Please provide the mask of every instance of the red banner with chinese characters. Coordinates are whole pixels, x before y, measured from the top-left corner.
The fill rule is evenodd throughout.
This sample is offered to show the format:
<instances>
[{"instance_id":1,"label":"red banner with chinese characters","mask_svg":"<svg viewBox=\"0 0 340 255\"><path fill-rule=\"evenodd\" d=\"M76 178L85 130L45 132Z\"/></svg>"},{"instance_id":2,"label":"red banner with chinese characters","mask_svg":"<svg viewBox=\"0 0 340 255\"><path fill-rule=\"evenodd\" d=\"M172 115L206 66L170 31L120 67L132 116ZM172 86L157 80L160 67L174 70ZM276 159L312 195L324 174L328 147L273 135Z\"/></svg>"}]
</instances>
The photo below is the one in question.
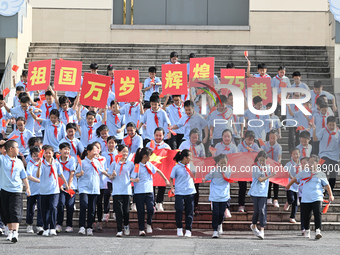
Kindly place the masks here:
<instances>
[{"instance_id":1,"label":"red banner with chinese characters","mask_svg":"<svg viewBox=\"0 0 340 255\"><path fill-rule=\"evenodd\" d=\"M51 68L52 60L50 59L51 60L46 60L30 62L29 63L28 73L27 88L28 91L45 90L47 89L50 84L51 72Z\"/></svg>"},{"instance_id":2,"label":"red banner with chinese characters","mask_svg":"<svg viewBox=\"0 0 340 255\"><path fill-rule=\"evenodd\" d=\"M272 103L272 98L271 79L269 78L247 78L247 88L252 88L252 97L259 96L261 97L263 101L263 105L267 105L268 103Z\"/></svg>"},{"instance_id":3,"label":"red banner with chinese characters","mask_svg":"<svg viewBox=\"0 0 340 255\"><path fill-rule=\"evenodd\" d=\"M54 87L55 91L74 91L78 92L80 88L81 84L82 65L82 61L72 61L60 60L56 60L55 63L54 85Z\"/></svg>"},{"instance_id":4,"label":"red banner with chinese characters","mask_svg":"<svg viewBox=\"0 0 340 255\"><path fill-rule=\"evenodd\" d=\"M213 86L214 82L214 57L209 57L207 58L191 58L190 61L189 80L190 78L190 87L203 87L203 85L197 82L201 82L208 85Z\"/></svg>"},{"instance_id":5,"label":"red banner with chinese characters","mask_svg":"<svg viewBox=\"0 0 340 255\"><path fill-rule=\"evenodd\" d=\"M110 88L110 82L111 78L109 76L97 75L98 74L85 73L84 76L81 94L80 98L80 102L82 105L91 106L102 108L105 108L107 101Z\"/></svg>"},{"instance_id":6,"label":"red banner with chinese characters","mask_svg":"<svg viewBox=\"0 0 340 255\"><path fill-rule=\"evenodd\" d=\"M116 70L114 71L115 83L114 81L115 89L115 96L117 101L120 102L138 102L140 97L139 75L139 71L137 70Z\"/></svg>"},{"instance_id":7,"label":"red banner with chinese characters","mask_svg":"<svg viewBox=\"0 0 340 255\"><path fill-rule=\"evenodd\" d=\"M232 167L232 173L229 178L234 181L252 181L252 166L257 153L246 153L242 152L240 153L236 153L228 154L228 165ZM178 150L161 149L159 150L154 150L150 158L150 162L156 167L162 171L169 181L171 172L176 163L173 159L176 154ZM191 171L196 171L196 178L195 183L200 183L202 180L216 164L213 158L214 157L202 158L193 157L192 162L189 166ZM288 172L283 168L281 164L273 160L268 158L266 163L272 167L272 170L277 172L276 176L270 179L271 182L284 186L288 185ZM153 186L166 186L164 181L157 172L153 177Z\"/></svg>"},{"instance_id":8,"label":"red banner with chinese characters","mask_svg":"<svg viewBox=\"0 0 340 255\"><path fill-rule=\"evenodd\" d=\"M165 95L169 94L174 95L185 95L188 93L187 80L187 65L185 64L177 64L175 65L162 65L162 94Z\"/></svg>"},{"instance_id":9,"label":"red banner with chinese characters","mask_svg":"<svg viewBox=\"0 0 340 255\"><path fill-rule=\"evenodd\" d=\"M236 86L242 90L243 94L245 94L245 70L243 69L221 69L221 84L225 84L232 85ZM228 89L224 88L225 89L221 89L222 93L223 94L227 96L229 94Z\"/></svg>"}]
</instances>

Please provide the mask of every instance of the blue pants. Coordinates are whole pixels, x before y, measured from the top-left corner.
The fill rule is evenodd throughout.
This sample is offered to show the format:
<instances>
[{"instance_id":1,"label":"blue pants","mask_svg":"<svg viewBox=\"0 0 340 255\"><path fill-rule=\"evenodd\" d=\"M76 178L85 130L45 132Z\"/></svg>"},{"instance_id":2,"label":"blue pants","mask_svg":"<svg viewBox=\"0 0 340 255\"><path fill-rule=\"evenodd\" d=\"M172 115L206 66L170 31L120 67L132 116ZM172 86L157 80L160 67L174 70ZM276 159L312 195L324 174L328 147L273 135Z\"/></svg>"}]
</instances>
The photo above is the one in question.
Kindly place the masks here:
<instances>
[{"instance_id":1,"label":"blue pants","mask_svg":"<svg viewBox=\"0 0 340 255\"><path fill-rule=\"evenodd\" d=\"M298 208L297 205L297 199L298 193L290 190L288 190L287 193L287 198L288 204L290 204L292 206L290 218L293 219L295 219L296 213Z\"/></svg>"},{"instance_id":2,"label":"blue pants","mask_svg":"<svg viewBox=\"0 0 340 255\"><path fill-rule=\"evenodd\" d=\"M60 192L59 200L57 208L57 225L63 226L64 212L64 208L66 204L67 217L66 220L66 226L68 226L72 227L73 225L73 216L74 210L75 196L72 197L67 193L63 191Z\"/></svg>"},{"instance_id":3,"label":"blue pants","mask_svg":"<svg viewBox=\"0 0 340 255\"><path fill-rule=\"evenodd\" d=\"M86 217L86 210L87 212L87 228L92 228L92 225L94 221L95 210L97 198L98 195L93 194L89 194L81 193L80 195L79 193L80 205L79 223L79 227L85 227Z\"/></svg>"},{"instance_id":4,"label":"blue pants","mask_svg":"<svg viewBox=\"0 0 340 255\"><path fill-rule=\"evenodd\" d=\"M52 194L48 195L40 195L41 197L41 208L44 230L53 229L55 229L56 225L57 213L57 207L59 198L59 194Z\"/></svg>"},{"instance_id":5,"label":"blue pants","mask_svg":"<svg viewBox=\"0 0 340 255\"><path fill-rule=\"evenodd\" d=\"M43 223L41 209L41 200L40 195L35 195L33 196L27 197L27 207L26 218L26 222L28 225L32 225L33 224L34 210L35 205L37 204L37 226L43 227Z\"/></svg>"},{"instance_id":6,"label":"blue pants","mask_svg":"<svg viewBox=\"0 0 340 255\"><path fill-rule=\"evenodd\" d=\"M177 228L182 228L183 211L184 207L183 204L184 202L185 208L185 222L186 226L185 229L191 231L192 227L194 208L194 194L190 194L192 195L175 195L175 208L176 212L175 216L176 220L176 224Z\"/></svg>"},{"instance_id":7,"label":"blue pants","mask_svg":"<svg viewBox=\"0 0 340 255\"><path fill-rule=\"evenodd\" d=\"M252 219L252 224L257 224L258 220L259 220L261 228L264 228L266 224L267 218L267 197L259 197L251 196L254 206L254 211Z\"/></svg>"},{"instance_id":8,"label":"blue pants","mask_svg":"<svg viewBox=\"0 0 340 255\"><path fill-rule=\"evenodd\" d=\"M217 231L219 225L223 223L224 214L227 207L229 207L229 202L227 201L225 202L212 202L212 227L214 231Z\"/></svg>"},{"instance_id":9,"label":"blue pants","mask_svg":"<svg viewBox=\"0 0 340 255\"><path fill-rule=\"evenodd\" d=\"M145 211L144 204L146 205L147 213L147 224L150 225L152 224L152 218L154 214L154 194L152 193L143 193L141 194L134 194L136 202L137 211L138 217L139 231L144 231L145 227Z\"/></svg>"}]
</instances>

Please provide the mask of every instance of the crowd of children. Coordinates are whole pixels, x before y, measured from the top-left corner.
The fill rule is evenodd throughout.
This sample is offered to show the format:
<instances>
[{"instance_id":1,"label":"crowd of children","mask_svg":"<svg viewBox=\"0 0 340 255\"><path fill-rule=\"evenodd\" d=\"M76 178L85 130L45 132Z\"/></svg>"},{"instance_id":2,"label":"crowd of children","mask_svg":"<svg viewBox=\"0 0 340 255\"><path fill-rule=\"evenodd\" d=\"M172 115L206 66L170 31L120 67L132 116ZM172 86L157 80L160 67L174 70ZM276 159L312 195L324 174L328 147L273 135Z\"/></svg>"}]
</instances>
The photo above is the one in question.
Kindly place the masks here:
<instances>
[{"instance_id":1,"label":"crowd of children","mask_svg":"<svg viewBox=\"0 0 340 255\"><path fill-rule=\"evenodd\" d=\"M144 83L145 95L141 94L139 102L125 103L115 101L113 66L109 64L106 74L111 77L111 88L107 105L104 109L79 104L79 93L67 92L61 97L50 87L45 91L27 92L27 71L22 72L22 80L17 83L13 80L16 90L13 107L9 108L4 100L0 101L2 122L0 168L0 210L1 214L0 227L4 224L7 240L18 242L18 228L21 221L23 180L27 197L26 225L28 233L34 233L33 222L34 212L37 207L36 233L43 236L52 236L63 230L64 212L66 207L66 233L73 232L73 218L75 202L74 191L79 193L80 209L78 234L83 235L93 235L93 231L102 231L102 221L109 221L110 209L117 224L117 237L130 234L129 219L130 208L137 211L140 237L152 232L152 218L156 210L163 211L163 200L167 185L175 198L177 236L183 236L182 218L185 209L185 236L190 238L194 216L198 212L199 184L195 183L196 173L192 164L193 157L207 157L211 155L210 146L215 148L215 168L203 178L203 182L211 180L209 199L212 203L212 216L213 238L219 237L223 233L222 224L224 217L230 213L230 170L228 166L228 154L243 152L257 153L252 169L252 183L249 191L254 207L251 229L257 237L263 239L267 216L267 205L280 206L278 200L279 186L269 179L275 176L266 163L267 157L281 164L282 148L278 141L281 137L281 127L278 121L262 126L248 125L248 119L264 123L266 118L280 120L276 115L256 115L248 109L243 116L233 114L233 94L220 95L215 106L210 99L207 106L202 105L202 96L196 96L197 89L189 89L187 95L166 95L162 105L160 95L161 79L156 76L157 68L149 67L149 76ZM289 148L291 159L287 164L290 182L287 186L287 201L283 210L291 209L290 223L296 223L295 218L299 203L301 207L301 224L304 235L310 237L310 217L313 210L316 224L316 239L321 237L321 211L323 196L323 187L325 187L330 201L334 199L332 193L337 175L336 167L339 159L340 137L333 111L337 111L334 96L324 91L321 82L315 82L310 102L303 104L312 115L305 115L293 105L287 105L287 121L295 120L299 127L289 127ZM156 149L179 149L174 159L177 163L171 172L169 179L149 161L152 153ZM277 75L271 79L273 88L281 88L283 82L289 87L310 88L301 81L301 75L297 70L292 75L294 83L290 84L289 78L285 76L285 66L279 66ZM245 212L247 181L239 181L238 212ZM265 63L258 64L258 74L250 74L250 62L248 62L247 77L269 77ZM254 109L259 110L271 108L271 104L264 106L261 96L255 96L253 100ZM157 190L153 186L153 176L157 172L165 182ZM319 160L328 168L328 181L325 174L317 172ZM178 64L178 53L172 52L168 64ZM90 64L91 73L97 73L98 64ZM233 119L235 123L228 122L215 125L215 121ZM305 95L295 92L291 96L297 99ZM202 107L207 107L208 114L202 116ZM13 131L6 136L7 126L11 126ZM328 100L332 100L332 109L328 107ZM230 62L226 68L235 68ZM145 232L145 206L147 219ZM111 195L114 207L110 208ZM273 201L271 194L272 186L274 191ZM37 92L40 99L33 98ZM260 221L260 231L256 226ZM196 54L189 54L193 59ZM216 76L215 83L219 82Z\"/></svg>"}]
</instances>

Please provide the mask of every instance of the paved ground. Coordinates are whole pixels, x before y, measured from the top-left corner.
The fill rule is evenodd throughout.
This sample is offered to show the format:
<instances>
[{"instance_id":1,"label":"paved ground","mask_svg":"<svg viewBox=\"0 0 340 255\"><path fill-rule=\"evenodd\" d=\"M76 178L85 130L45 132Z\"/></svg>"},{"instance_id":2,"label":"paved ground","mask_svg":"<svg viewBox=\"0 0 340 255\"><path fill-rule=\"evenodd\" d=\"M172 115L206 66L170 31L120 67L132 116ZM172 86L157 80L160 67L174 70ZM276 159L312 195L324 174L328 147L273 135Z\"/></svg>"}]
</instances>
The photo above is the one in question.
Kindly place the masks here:
<instances>
[{"instance_id":1,"label":"paved ground","mask_svg":"<svg viewBox=\"0 0 340 255\"><path fill-rule=\"evenodd\" d=\"M220 239L211 239L211 231L193 231L194 236L191 238L178 238L175 231L164 230L155 230L153 236L138 237L136 231L132 231L131 236L127 237L119 238L114 237L115 232L112 230L106 230L102 233L95 233L93 237L79 236L75 233L69 234L62 233L55 237L43 237L31 234L31 235L25 233L24 229L20 229L19 243L14 244L6 241L4 237L0 237L0 248L1 254L69 254L73 255L80 254L84 255L91 254L177 254L259 254L309 254L340 254L339 245L340 232L323 232L323 238L319 240L310 239L306 240L296 232L288 231L281 232L269 230L265 232L265 240L260 240L253 236L251 232L230 232L226 231Z\"/></svg>"}]
</instances>

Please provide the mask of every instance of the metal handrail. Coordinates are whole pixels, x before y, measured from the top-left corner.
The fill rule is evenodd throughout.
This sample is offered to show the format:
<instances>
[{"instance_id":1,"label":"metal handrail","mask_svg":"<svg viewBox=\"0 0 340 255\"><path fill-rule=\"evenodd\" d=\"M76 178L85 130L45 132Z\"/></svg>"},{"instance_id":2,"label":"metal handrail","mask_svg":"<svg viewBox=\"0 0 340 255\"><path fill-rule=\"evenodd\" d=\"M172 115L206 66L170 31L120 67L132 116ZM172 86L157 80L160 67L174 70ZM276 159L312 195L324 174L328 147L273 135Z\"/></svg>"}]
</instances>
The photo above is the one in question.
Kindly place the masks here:
<instances>
[{"instance_id":1,"label":"metal handrail","mask_svg":"<svg viewBox=\"0 0 340 255\"><path fill-rule=\"evenodd\" d=\"M10 52L9 57L8 57L5 69L3 76L1 80L0 87L0 91L2 91L6 88L11 88L11 76L12 58L13 52Z\"/></svg>"}]
</instances>

